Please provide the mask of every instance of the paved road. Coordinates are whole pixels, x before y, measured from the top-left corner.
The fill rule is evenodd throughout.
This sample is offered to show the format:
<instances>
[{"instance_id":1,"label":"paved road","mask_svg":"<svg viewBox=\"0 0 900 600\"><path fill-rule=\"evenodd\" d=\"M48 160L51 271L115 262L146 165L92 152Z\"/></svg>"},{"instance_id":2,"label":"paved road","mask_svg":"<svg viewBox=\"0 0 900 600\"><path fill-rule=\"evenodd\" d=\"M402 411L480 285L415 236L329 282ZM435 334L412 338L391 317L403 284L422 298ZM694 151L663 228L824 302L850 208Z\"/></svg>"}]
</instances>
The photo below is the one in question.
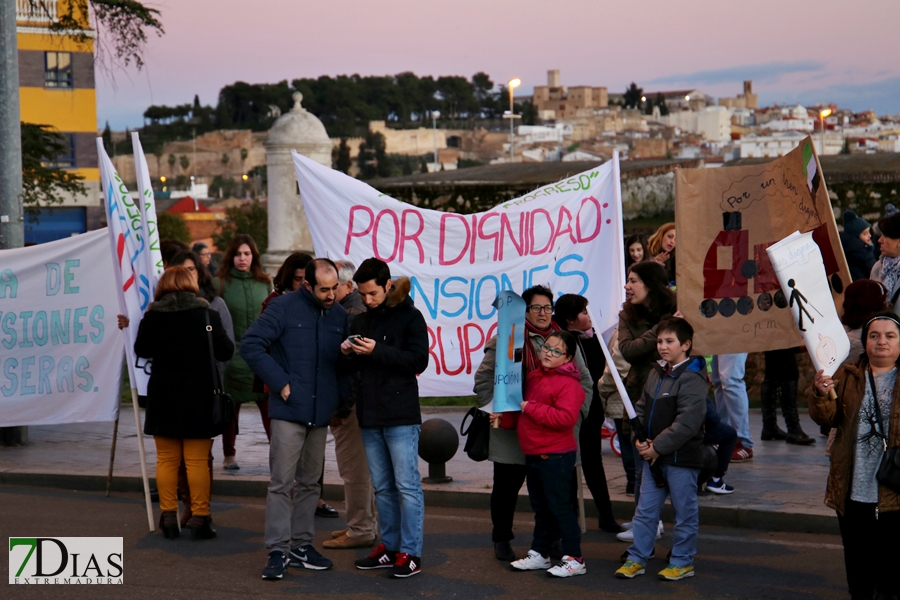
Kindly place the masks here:
<instances>
[{"instance_id":1,"label":"paved road","mask_svg":"<svg viewBox=\"0 0 900 600\"><path fill-rule=\"evenodd\" d=\"M126 588L60 586L3 588L2 598L64 598L255 598L295 596L330 598L342 596L364 599L387 599L420 597L481 599L486 598L623 598L760 598L811 599L847 597L839 537L827 535L773 533L710 527L702 527L695 579L674 583L658 581L651 573L632 581L619 581L612 576L625 546L609 534L590 529L582 542L589 574L566 580L552 580L540 572L514 573L493 558L489 542L490 520L486 510L427 508L424 568L423 574L404 581L387 579L384 572L359 572L351 562L365 550L332 551L326 554L336 563L334 571L313 573L294 569L280 582L265 582L259 577L266 558L262 540L264 500L250 497L225 497L213 499L213 512L219 539L194 543L187 537L172 541L148 532L141 496L122 492L106 499L101 493L64 491L39 488L0 486L0 531L3 536L123 536L125 549L124 574ZM516 549L524 553L530 540L530 517L522 512L516 520ZM332 529L343 525L340 519L317 519L317 547ZM659 543L657 554L663 556L672 543L668 532ZM651 562L652 573L664 568L662 560ZM4 545L4 562L8 562L8 546Z\"/></svg>"},{"instance_id":2,"label":"paved road","mask_svg":"<svg viewBox=\"0 0 900 600\"><path fill-rule=\"evenodd\" d=\"M725 479L737 489L736 493L728 496L709 495L701 499L701 512L706 523L769 530L838 533L837 522L833 511L824 506L823 501L828 472L828 460L824 453L824 439L816 437L820 442L807 448L773 441L756 443L754 461L732 465ZM109 422L29 427L29 445L0 448L0 482L11 485L44 485L65 489L105 489L109 460L112 426ZM241 411L240 434L237 439L237 457L241 468L237 471L223 471L220 439L214 442L214 488L219 495L264 495L269 478L268 459L269 446L256 407ZM430 504L471 508L488 508L492 479L491 462L472 462L461 449L446 466L446 473L454 478L452 483L424 485ZM138 491L140 471L135 425L131 406L123 406L116 453L114 486L121 490ZM602 452L610 492L617 513L624 518L633 511L633 499L625 496L625 477L621 461L604 442ZM342 498L342 482L338 475L333 439L329 433L325 453L325 481L327 498L336 500ZM423 418L443 418L458 428L465 409L423 408ZM155 444L150 437L145 436L149 473L154 476L156 467ZM751 410L754 436L761 421L759 410ZM803 414L803 425L810 434L819 429ZM528 507L526 493L523 488L520 507ZM427 474L428 464L420 460L420 473ZM587 514L593 513L593 502L587 502ZM591 496L585 485L585 497Z\"/></svg>"}]
</instances>

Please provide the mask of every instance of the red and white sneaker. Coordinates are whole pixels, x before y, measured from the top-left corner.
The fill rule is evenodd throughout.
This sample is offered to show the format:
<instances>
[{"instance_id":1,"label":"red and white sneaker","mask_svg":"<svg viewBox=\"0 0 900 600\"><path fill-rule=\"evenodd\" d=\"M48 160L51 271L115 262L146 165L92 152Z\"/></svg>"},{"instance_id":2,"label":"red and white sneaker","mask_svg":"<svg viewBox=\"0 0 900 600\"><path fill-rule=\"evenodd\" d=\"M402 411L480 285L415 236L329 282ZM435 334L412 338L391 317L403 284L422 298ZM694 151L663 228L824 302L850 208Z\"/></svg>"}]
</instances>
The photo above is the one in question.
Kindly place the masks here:
<instances>
[{"instance_id":1,"label":"red and white sneaker","mask_svg":"<svg viewBox=\"0 0 900 600\"><path fill-rule=\"evenodd\" d=\"M559 577L570 577L572 576L586 574L586 566L582 558L581 559L565 555L558 564L547 570L548 576Z\"/></svg>"},{"instance_id":2,"label":"red and white sneaker","mask_svg":"<svg viewBox=\"0 0 900 600\"><path fill-rule=\"evenodd\" d=\"M397 552L396 561L389 576L393 578L407 578L412 576L421 572L421 561L420 557L416 557L404 552Z\"/></svg>"},{"instance_id":3,"label":"red and white sneaker","mask_svg":"<svg viewBox=\"0 0 900 600\"><path fill-rule=\"evenodd\" d=\"M744 448L740 440L738 440L732 455L731 461L732 463L741 462L745 462L753 460L753 450L749 448Z\"/></svg>"},{"instance_id":4,"label":"red and white sneaker","mask_svg":"<svg viewBox=\"0 0 900 600\"><path fill-rule=\"evenodd\" d=\"M385 544L379 544L368 557L361 559L355 561L355 566L361 570L370 570L384 568L392 568L397 560L398 554L397 552L385 550Z\"/></svg>"}]
</instances>

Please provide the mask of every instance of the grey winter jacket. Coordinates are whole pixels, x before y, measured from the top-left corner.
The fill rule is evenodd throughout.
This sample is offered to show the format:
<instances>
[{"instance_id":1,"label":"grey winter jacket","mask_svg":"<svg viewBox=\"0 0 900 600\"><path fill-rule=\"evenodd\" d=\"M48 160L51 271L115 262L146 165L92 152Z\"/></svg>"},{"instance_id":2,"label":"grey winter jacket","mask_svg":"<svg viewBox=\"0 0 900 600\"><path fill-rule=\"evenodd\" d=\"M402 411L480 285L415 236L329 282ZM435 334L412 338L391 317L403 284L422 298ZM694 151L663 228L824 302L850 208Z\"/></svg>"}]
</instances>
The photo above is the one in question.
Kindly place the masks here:
<instances>
[{"instance_id":1,"label":"grey winter jacket","mask_svg":"<svg viewBox=\"0 0 900 600\"><path fill-rule=\"evenodd\" d=\"M703 468L705 461L703 447L704 425L708 392L706 377L706 364L703 357L692 357L668 373L665 361L654 363L639 401L635 407L636 416L644 423L648 438L653 440L653 447L660 456L659 461L664 464L689 468Z\"/></svg>"},{"instance_id":2,"label":"grey winter jacket","mask_svg":"<svg viewBox=\"0 0 900 600\"><path fill-rule=\"evenodd\" d=\"M525 464L525 458L520 447L516 431L492 428L490 432L489 453L489 461L507 464ZM475 375L474 391L478 398L479 406L483 408L493 401L495 361L497 337L493 336L486 344L484 358ZM593 396L593 381L581 353L577 352L574 361L580 372L581 385L585 392L585 401L582 406L580 415L574 431L575 439L578 441L581 424L588 414ZM539 343L543 342L544 338L537 334L529 334L537 352ZM576 462L580 465L580 447Z\"/></svg>"}]
</instances>

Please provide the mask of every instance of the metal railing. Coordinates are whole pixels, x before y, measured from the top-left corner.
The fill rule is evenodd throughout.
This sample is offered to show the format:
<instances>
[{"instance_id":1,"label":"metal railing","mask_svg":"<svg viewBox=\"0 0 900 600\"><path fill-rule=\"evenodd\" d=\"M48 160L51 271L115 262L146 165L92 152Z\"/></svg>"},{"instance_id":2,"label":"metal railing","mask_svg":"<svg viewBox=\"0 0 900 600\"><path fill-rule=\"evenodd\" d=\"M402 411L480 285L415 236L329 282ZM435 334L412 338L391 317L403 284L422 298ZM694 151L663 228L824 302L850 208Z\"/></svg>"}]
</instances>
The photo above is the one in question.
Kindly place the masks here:
<instances>
[{"instance_id":1,"label":"metal railing","mask_svg":"<svg viewBox=\"0 0 900 600\"><path fill-rule=\"evenodd\" d=\"M57 0L16 0L16 20L20 22L37 23L52 23L57 21Z\"/></svg>"}]
</instances>

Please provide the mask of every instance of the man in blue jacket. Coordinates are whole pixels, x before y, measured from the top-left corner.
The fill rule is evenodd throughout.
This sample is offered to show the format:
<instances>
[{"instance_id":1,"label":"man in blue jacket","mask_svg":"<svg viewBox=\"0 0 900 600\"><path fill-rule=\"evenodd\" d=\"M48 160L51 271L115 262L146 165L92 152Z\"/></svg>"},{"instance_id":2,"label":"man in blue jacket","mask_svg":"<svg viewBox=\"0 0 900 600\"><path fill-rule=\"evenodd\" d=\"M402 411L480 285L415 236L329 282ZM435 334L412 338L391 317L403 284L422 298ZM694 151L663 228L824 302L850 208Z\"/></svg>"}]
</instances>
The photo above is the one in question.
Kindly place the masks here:
<instances>
[{"instance_id":1,"label":"man in blue jacket","mask_svg":"<svg viewBox=\"0 0 900 600\"><path fill-rule=\"evenodd\" d=\"M322 471L327 428L346 388L347 376L342 373L341 343L348 335L347 311L334 299L338 283L338 269L330 259L317 259L307 264L304 285L299 291L285 294L272 300L258 320L251 326L242 339L241 354L252 369L267 385L270 391L269 414L271 422L270 463L271 480L267 492L265 542L269 555L262 579L274 580L281 579L288 565L314 570L324 570L332 567L332 563L313 548L315 511L320 489L318 481Z\"/></svg>"}]
</instances>

